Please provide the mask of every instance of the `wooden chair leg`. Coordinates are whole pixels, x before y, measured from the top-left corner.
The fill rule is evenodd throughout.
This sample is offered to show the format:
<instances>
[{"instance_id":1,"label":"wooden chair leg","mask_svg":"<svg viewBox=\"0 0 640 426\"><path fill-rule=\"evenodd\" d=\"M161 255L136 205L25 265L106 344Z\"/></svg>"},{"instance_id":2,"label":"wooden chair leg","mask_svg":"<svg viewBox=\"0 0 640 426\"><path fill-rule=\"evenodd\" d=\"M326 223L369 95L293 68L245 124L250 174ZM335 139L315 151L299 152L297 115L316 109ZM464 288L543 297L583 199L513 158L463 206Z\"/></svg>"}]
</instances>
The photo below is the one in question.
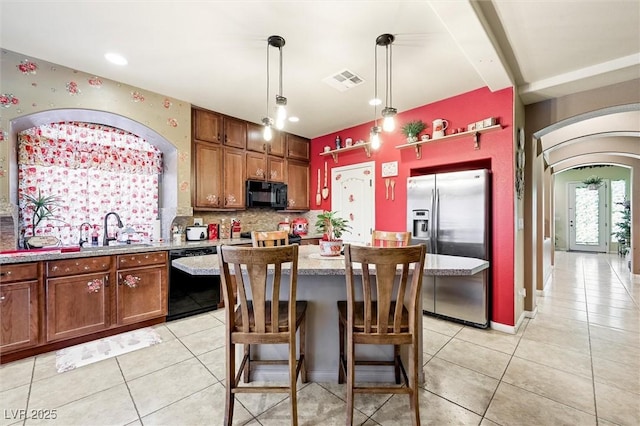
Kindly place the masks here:
<instances>
[{"instance_id":1,"label":"wooden chair leg","mask_svg":"<svg viewBox=\"0 0 640 426\"><path fill-rule=\"evenodd\" d=\"M346 351L347 361L347 369L346 373L347 387L346 392L347 400L346 425L352 425L353 423L354 397L354 393L353 389L355 384L355 357L353 339L349 336L347 339Z\"/></svg>"},{"instance_id":2,"label":"wooden chair leg","mask_svg":"<svg viewBox=\"0 0 640 426\"><path fill-rule=\"evenodd\" d=\"M306 314L302 320L299 329L299 333L300 339L299 348L300 358L302 362L300 374L302 383L308 383L306 364L306 358L305 354L306 346Z\"/></svg>"},{"instance_id":3,"label":"wooden chair leg","mask_svg":"<svg viewBox=\"0 0 640 426\"><path fill-rule=\"evenodd\" d=\"M293 426L298 426L297 405L297 381L296 370L297 368L295 336L292 342L289 343L289 392L291 408L291 417Z\"/></svg>"},{"instance_id":4,"label":"wooden chair leg","mask_svg":"<svg viewBox=\"0 0 640 426\"><path fill-rule=\"evenodd\" d=\"M343 384L345 380L344 372L343 367L343 361L345 358L345 327L342 321L338 318L339 332L339 349L338 372L338 383Z\"/></svg>"},{"instance_id":5,"label":"wooden chair leg","mask_svg":"<svg viewBox=\"0 0 640 426\"><path fill-rule=\"evenodd\" d=\"M250 352L251 346L250 344L245 344L244 347L244 356L246 357L246 361L244 367L243 374L243 378L245 383L249 383L251 380L250 381L251 365L251 356Z\"/></svg>"},{"instance_id":6,"label":"wooden chair leg","mask_svg":"<svg viewBox=\"0 0 640 426\"><path fill-rule=\"evenodd\" d=\"M235 345L228 343L226 353L226 390L225 407L224 424L228 426L232 425L234 409L235 395L232 390L236 387L235 378Z\"/></svg>"},{"instance_id":7,"label":"wooden chair leg","mask_svg":"<svg viewBox=\"0 0 640 426\"><path fill-rule=\"evenodd\" d=\"M411 393L409 394L410 400L410 409L412 412L412 426L420 426L418 378L418 351L417 340L414 335L414 341L411 346L409 354L410 371L409 374L409 385L411 389Z\"/></svg>"},{"instance_id":8,"label":"wooden chair leg","mask_svg":"<svg viewBox=\"0 0 640 426\"><path fill-rule=\"evenodd\" d=\"M400 345L394 345L394 362L395 378L396 384L400 384L401 382L400 360Z\"/></svg>"}]
</instances>

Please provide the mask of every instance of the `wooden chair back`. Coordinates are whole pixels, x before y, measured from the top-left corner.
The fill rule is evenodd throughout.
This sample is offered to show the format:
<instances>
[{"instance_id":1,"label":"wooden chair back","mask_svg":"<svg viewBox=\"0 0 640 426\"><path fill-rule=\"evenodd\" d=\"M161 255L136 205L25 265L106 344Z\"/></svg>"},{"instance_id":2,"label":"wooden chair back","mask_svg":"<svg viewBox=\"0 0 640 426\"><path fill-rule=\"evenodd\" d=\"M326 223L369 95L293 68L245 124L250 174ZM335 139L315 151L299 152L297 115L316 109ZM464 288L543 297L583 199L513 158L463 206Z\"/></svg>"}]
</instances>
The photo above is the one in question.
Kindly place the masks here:
<instances>
[{"instance_id":1,"label":"wooden chair back","mask_svg":"<svg viewBox=\"0 0 640 426\"><path fill-rule=\"evenodd\" d=\"M287 231L282 230L280 231L252 231L251 235L253 247L268 247L284 245L289 245L289 235Z\"/></svg>"},{"instance_id":2,"label":"wooden chair back","mask_svg":"<svg viewBox=\"0 0 640 426\"><path fill-rule=\"evenodd\" d=\"M426 245L402 247L368 247L345 244L345 255L347 291L348 322L352 327L355 323L354 316L356 301L356 286L361 286L363 309L363 323L354 330L354 343L403 344L411 343L411 339L406 337L415 333L421 314L417 309L421 291ZM362 275L357 280L353 270L353 263L360 263L362 267ZM403 306L408 312L408 319L403 317ZM375 270L375 279L371 274Z\"/></svg>"},{"instance_id":3,"label":"wooden chair back","mask_svg":"<svg viewBox=\"0 0 640 426\"><path fill-rule=\"evenodd\" d=\"M295 337L295 327L289 327L289 324L295 324L298 252L298 245L270 247L240 247L222 245L218 252L225 305L228 307L226 315L226 325L231 331L243 334L242 342L253 343L274 343L274 339L287 342L291 332ZM288 323L282 324L279 320L281 303L272 303L272 301L289 301ZM282 271L284 263L291 263L288 284L288 291L281 291ZM240 308L241 317L238 325L233 308L234 298ZM233 282L236 286L237 298L233 297ZM231 268L234 272L234 278L231 278ZM241 340L234 339L238 344Z\"/></svg>"},{"instance_id":4,"label":"wooden chair back","mask_svg":"<svg viewBox=\"0 0 640 426\"><path fill-rule=\"evenodd\" d=\"M371 246L378 247L404 247L409 245L411 236L410 232L399 232L391 231L373 230L372 235Z\"/></svg>"}]
</instances>

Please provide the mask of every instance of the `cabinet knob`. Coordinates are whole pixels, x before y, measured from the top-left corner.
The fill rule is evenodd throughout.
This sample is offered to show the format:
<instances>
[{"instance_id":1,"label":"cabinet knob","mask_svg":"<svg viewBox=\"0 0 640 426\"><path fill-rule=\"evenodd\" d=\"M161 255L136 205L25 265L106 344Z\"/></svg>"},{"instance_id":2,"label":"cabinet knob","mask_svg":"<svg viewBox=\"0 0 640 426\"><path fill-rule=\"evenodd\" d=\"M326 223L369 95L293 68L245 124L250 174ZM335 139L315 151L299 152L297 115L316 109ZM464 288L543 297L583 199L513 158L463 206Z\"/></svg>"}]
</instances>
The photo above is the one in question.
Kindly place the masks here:
<instances>
[{"instance_id":1,"label":"cabinet knob","mask_svg":"<svg viewBox=\"0 0 640 426\"><path fill-rule=\"evenodd\" d=\"M11 275L11 271L6 271L8 272L0 272L0 276L7 276Z\"/></svg>"},{"instance_id":2,"label":"cabinet knob","mask_svg":"<svg viewBox=\"0 0 640 426\"><path fill-rule=\"evenodd\" d=\"M0 296L0 301L4 301L6 298L6 296L2 295L4 296Z\"/></svg>"}]
</instances>

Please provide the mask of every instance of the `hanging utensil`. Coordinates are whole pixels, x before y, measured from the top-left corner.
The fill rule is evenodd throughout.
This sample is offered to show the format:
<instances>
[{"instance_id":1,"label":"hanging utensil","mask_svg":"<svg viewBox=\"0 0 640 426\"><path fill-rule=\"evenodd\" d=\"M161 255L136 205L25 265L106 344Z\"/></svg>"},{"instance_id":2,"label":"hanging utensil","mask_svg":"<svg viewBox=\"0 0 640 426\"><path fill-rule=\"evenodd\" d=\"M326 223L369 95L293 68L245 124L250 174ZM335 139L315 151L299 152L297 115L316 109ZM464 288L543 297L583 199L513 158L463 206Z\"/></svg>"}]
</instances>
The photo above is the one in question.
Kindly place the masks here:
<instances>
[{"instance_id":1,"label":"hanging utensil","mask_svg":"<svg viewBox=\"0 0 640 426\"><path fill-rule=\"evenodd\" d=\"M321 193L321 189L320 185L321 181L321 172L320 168L318 168L317 173L317 186L316 201L316 205L320 205L322 200Z\"/></svg>"},{"instance_id":2,"label":"hanging utensil","mask_svg":"<svg viewBox=\"0 0 640 426\"><path fill-rule=\"evenodd\" d=\"M390 183L391 183L391 198L393 202L395 199L395 179L392 179Z\"/></svg>"},{"instance_id":3,"label":"hanging utensil","mask_svg":"<svg viewBox=\"0 0 640 426\"><path fill-rule=\"evenodd\" d=\"M322 198L326 200L327 199L329 195L328 180L328 176L327 161L325 161L324 165L325 169L324 174L324 186L322 190Z\"/></svg>"},{"instance_id":4,"label":"hanging utensil","mask_svg":"<svg viewBox=\"0 0 640 426\"><path fill-rule=\"evenodd\" d=\"M388 178L385 179L386 193L386 198L388 201L389 197L389 191L390 179Z\"/></svg>"}]
</instances>

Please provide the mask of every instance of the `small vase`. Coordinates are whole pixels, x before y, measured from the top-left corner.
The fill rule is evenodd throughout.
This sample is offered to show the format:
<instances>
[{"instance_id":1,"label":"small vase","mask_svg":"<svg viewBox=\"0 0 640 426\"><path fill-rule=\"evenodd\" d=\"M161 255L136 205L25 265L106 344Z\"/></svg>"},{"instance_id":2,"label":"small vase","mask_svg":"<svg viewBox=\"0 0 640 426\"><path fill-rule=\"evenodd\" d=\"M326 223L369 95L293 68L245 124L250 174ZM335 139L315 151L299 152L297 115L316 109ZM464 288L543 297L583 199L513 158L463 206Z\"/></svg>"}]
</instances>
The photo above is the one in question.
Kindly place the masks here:
<instances>
[{"instance_id":1,"label":"small vase","mask_svg":"<svg viewBox=\"0 0 640 426\"><path fill-rule=\"evenodd\" d=\"M418 137L412 134L409 134L407 138L407 142L410 143L414 143L418 141Z\"/></svg>"},{"instance_id":2,"label":"small vase","mask_svg":"<svg viewBox=\"0 0 640 426\"><path fill-rule=\"evenodd\" d=\"M343 240L334 240L326 241L322 240L319 242L320 248L320 256L336 256L340 255L342 250L343 244Z\"/></svg>"}]
</instances>

